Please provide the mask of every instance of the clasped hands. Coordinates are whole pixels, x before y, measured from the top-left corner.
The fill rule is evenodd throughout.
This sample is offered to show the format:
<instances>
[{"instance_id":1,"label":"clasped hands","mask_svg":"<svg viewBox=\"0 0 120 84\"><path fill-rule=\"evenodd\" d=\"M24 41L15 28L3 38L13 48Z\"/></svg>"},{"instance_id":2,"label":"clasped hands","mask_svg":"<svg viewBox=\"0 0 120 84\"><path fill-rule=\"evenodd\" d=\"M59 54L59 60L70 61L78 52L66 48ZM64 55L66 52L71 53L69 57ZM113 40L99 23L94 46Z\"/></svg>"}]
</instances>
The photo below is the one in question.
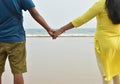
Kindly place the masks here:
<instances>
[{"instance_id":1,"label":"clasped hands","mask_svg":"<svg viewBox=\"0 0 120 84\"><path fill-rule=\"evenodd\" d=\"M54 39L55 39L65 31L61 28L56 30L51 29L48 31L49 35Z\"/></svg>"}]
</instances>

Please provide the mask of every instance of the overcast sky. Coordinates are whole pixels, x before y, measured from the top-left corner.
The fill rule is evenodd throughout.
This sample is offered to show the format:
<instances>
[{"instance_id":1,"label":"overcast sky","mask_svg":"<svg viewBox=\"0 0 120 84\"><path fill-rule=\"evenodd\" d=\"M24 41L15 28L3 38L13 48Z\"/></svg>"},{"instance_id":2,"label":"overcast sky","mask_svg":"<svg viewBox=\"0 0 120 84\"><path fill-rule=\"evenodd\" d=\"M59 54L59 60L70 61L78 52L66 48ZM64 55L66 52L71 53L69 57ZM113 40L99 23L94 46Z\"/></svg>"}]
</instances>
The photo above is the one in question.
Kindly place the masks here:
<instances>
[{"instance_id":1,"label":"overcast sky","mask_svg":"<svg viewBox=\"0 0 120 84\"><path fill-rule=\"evenodd\" d=\"M62 26L68 23L75 18L81 15L91 7L97 0L33 0L34 4L35 2L36 8L43 17L52 28L57 29ZM24 24L25 28L41 28L41 27L38 23L34 21L28 12L24 12ZM96 20L94 19L92 20L86 24L80 27L84 28L82 27L92 28L94 27L95 29L96 25Z\"/></svg>"}]
</instances>

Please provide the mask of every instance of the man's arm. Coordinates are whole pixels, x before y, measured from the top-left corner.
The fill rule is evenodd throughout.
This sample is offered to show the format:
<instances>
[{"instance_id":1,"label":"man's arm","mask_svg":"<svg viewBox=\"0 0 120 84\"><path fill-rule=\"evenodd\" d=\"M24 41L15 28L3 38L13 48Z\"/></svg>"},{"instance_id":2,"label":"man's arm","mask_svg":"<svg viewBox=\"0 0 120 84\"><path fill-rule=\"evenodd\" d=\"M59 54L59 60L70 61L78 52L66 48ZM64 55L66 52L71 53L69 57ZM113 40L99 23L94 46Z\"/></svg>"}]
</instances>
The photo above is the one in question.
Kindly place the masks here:
<instances>
[{"instance_id":1,"label":"man's arm","mask_svg":"<svg viewBox=\"0 0 120 84\"><path fill-rule=\"evenodd\" d=\"M30 7L29 11L32 17L41 25L46 29L48 33L52 36L52 34L54 30L52 30L44 19L38 12L35 8L35 7L31 8Z\"/></svg>"}]
</instances>

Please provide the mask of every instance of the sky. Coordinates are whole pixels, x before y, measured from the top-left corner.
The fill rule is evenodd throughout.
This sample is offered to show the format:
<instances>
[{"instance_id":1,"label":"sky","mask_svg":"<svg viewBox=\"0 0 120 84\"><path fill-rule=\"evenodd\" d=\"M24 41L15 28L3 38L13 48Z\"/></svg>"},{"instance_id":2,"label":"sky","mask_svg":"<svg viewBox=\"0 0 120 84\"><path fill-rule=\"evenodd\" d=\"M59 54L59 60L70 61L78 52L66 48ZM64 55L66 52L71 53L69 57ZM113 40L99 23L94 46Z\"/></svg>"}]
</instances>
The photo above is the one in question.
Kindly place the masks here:
<instances>
[{"instance_id":1,"label":"sky","mask_svg":"<svg viewBox=\"0 0 120 84\"><path fill-rule=\"evenodd\" d=\"M58 29L71 21L76 18L80 16L86 12L97 0L33 0L33 1L35 4L36 8L40 14L53 29ZM24 26L26 29L31 28L44 28L40 25L35 21L34 20L30 15L28 11L24 11L26 12L23 12L24 18ZM96 22L95 18L93 19L87 23L81 26L81 28L95 28L96 26Z\"/></svg>"}]
</instances>

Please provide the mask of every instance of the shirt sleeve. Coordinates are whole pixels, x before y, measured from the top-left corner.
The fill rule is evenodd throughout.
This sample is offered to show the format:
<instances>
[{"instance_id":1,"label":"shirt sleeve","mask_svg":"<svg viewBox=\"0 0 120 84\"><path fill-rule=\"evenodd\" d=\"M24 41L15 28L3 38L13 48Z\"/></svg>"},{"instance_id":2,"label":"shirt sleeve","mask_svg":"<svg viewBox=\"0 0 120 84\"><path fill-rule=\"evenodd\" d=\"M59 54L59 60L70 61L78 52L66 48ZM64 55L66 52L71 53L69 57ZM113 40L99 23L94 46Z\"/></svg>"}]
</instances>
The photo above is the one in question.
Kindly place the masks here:
<instances>
[{"instance_id":1,"label":"shirt sleeve","mask_svg":"<svg viewBox=\"0 0 120 84\"><path fill-rule=\"evenodd\" d=\"M35 7L35 5L32 0L21 0L22 5L22 9L26 11L27 10L28 10L33 7Z\"/></svg>"},{"instance_id":2,"label":"shirt sleeve","mask_svg":"<svg viewBox=\"0 0 120 84\"><path fill-rule=\"evenodd\" d=\"M100 13L102 9L103 4L102 3L98 1L99 2L97 2L94 4L93 5L90 9L89 8L87 12L86 12L81 16L73 20L72 23L74 26L74 27L78 27L82 25L90 20Z\"/></svg>"}]
</instances>

